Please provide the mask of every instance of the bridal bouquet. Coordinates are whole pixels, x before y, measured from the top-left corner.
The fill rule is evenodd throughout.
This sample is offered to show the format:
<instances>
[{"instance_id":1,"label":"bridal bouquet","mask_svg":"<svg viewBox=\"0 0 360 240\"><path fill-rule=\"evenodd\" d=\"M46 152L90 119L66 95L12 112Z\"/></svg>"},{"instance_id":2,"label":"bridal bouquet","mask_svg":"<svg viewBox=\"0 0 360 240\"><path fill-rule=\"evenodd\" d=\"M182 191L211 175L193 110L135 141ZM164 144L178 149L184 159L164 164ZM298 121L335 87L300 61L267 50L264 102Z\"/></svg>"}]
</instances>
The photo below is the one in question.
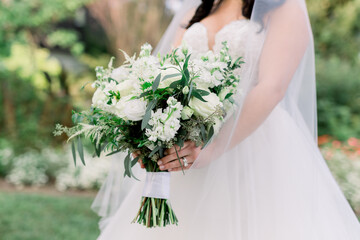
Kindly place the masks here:
<instances>
[{"instance_id":1,"label":"bridal bouquet","mask_svg":"<svg viewBox=\"0 0 360 240\"><path fill-rule=\"evenodd\" d=\"M211 51L201 56L192 56L191 52L185 44L166 55L156 57L151 55L152 48L148 43L142 46L139 56L130 57L124 52L126 60L120 67L114 68L112 58L107 68L97 67L96 72L97 79L92 85L96 90L93 96L91 109L80 113L73 112L72 119L75 125L72 129L57 124L54 134L59 135L65 132L72 143L72 148L75 164L78 150L81 162L85 165L81 136L90 139L94 146L96 155L100 155L102 151L109 155L127 150L128 154L124 160L125 170L123 175L137 179L131 169L141 158L147 172L146 180L139 210L133 222L137 222L147 227L164 226L171 224L177 224L178 220L168 201L170 189L170 173L159 169L157 161L164 156L164 150L177 145L181 148L186 140L190 140L203 147L207 145L220 128L226 115L230 115L234 105L232 95L236 94L239 77L237 71L243 63L240 58L232 60L225 41L221 51L218 55ZM131 153L139 151L140 155L133 160Z\"/></svg>"}]
</instances>

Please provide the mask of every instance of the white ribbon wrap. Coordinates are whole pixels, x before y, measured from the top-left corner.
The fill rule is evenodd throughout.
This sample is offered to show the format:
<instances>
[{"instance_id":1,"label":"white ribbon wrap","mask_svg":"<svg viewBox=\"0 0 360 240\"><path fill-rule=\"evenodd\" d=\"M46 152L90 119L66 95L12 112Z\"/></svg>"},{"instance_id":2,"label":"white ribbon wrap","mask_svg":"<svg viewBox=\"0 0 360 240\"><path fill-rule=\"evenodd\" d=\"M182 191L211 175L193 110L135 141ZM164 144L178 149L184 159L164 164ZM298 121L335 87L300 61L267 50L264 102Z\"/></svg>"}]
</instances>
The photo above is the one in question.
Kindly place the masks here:
<instances>
[{"instance_id":1,"label":"white ribbon wrap","mask_svg":"<svg viewBox=\"0 0 360 240\"><path fill-rule=\"evenodd\" d=\"M146 178L142 196L147 197L163 199L169 199L170 195L170 179L171 173L169 172L147 172L146 174Z\"/></svg>"}]
</instances>

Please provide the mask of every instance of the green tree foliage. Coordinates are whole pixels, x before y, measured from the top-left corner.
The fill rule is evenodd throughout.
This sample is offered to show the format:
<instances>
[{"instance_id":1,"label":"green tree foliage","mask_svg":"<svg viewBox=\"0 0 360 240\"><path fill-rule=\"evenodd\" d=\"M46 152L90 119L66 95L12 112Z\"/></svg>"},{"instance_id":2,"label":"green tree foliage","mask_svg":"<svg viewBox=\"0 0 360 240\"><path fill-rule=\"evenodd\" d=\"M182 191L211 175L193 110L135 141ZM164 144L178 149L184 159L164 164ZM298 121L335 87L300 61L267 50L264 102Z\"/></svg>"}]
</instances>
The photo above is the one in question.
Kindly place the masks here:
<instances>
[{"instance_id":1,"label":"green tree foliage","mask_svg":"<svg viewBox=\"0 0 360 240\"><path fill-rule=\"evenodd\" d=\"M320 0L312 1L308 1L308 8L315 40L317 75L318 108L319 130L319 134L329 134L341 140L344 140L350 137L360 137L360 71L359 67L360 61L360 0Z\"/></svg>"},{"instance_id":2,"label":"green tree foliage","mask_svg":"<svg viewBox=\"0 0 360 240\"><path fill-rule=\"evenodd\" d=\"M21 42L27 44L38 44L41 42L45 44L54 45L60 44L66 42L67 47L77 43L77 37L75 33L68 30L67 31L57 28L58 23L67 19L74 17L75 12L91 0L88 0L22 0L2 0L0 3L0 21L1 25L0 32L0 55L9 55L11 46L15 42ZM50 38L47 39L48 34Z\"/></svg>"},{"instance_id":3,"label":"green tree foliage","mask_svg":"<svg viewBox=\"0 0 360 240\"><path fill-rule=\"evenodd\" d=\"M10 140L21 149L26 147L35 148L42 144L48 144L54 122L62 121L62 118L70 117L72 108L69 91L68 74L58 60L51 56L49 49L56 47L78 56L83 50L83 45L80 41L76 31L61 27L60 23L68 21L75 22L76 13L82 9L90 0L0 0L0 115L0 135Z\"/></svg>"},{"instance_id":4,"label":"green tree foliage","mask_svg":"<svg viewBox=\"0 0 360 240\"><path fill-rule=\"evenodd\" d=\"M360 0L318 0L314 1L308 1L308 7L316 45L316 53L325 58L332 57L336 57L353 62L358 62L360 51Z\"/></svg>"}]
</instances>

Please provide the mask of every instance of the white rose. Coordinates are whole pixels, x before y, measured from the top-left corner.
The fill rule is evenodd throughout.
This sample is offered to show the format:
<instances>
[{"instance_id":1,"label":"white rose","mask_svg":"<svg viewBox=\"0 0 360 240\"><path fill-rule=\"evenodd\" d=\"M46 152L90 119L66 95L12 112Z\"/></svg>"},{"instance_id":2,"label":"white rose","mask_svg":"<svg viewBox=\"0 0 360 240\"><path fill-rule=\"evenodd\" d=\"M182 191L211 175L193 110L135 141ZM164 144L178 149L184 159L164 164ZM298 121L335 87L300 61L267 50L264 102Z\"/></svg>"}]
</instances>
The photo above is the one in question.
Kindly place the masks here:
<instances>
[{"instance_id":1,"label":"white rose","mask_svg":"<svg viewBox=\"0 0 360 240\"><path fill-rule=\"evenodd\" d=\"M120 97L125 97L131 94L132 94L135 89L132 81L128 80L126 80L124 81L119 83L116 87L117 89L120 93Z\"/></svg>"},{"instance_id":2,"label":"white rose","mask_svg":"<svg viewBox=\"0 0 360 240\"><path fill-rule=\"evenodd\" d=\"M161 70L161 78L159 86L159 88L165 88L169 87L169 85L173 82L180 80L182 76L178 70L173 67L176 67L172 65L163 66L167 69L164 70ZM178 75L171 77L167 77L164 81L164 77L165 77L169 75L173 75L176 74Z\"/></svg>"},{"instance_id":3,"label":"white rose","mask_svg":"<svg viewBox=\"0 0 360 240\"><path fill-rule=\"evenodd\" d=\"M120 83L121 82L127 79L128 79L129 71L125 67L121 66L121 67L114 69L111 74L111 78L115 79L116 81Z\"/></svg>"},{"instance_id":4,"label":"white rose","mask_svg":"<svg viewBox=\"0 0 360 240\"><path fill-rule=\"evenodd\" d=\"M111 112L118 116L119 117L124 119L125 120L137 121L142 120L143 116L145 115L147 104L147 102L141 99L130 99L134 96L130 95L129 95L123 98L122 98L112 107Z\"/></svg>"},{"instance_id":5,"label":"white rose","mask_svg":"<svg viewBox=\"0 0 360 240\"><path fill-rule=\"evenodd\" d=\"M181 114L182 121L183 120L191 119L189 118L193 115L194 111L190 108L191 107L185 106L182 111Z\"/></svg>"},{"instance_id":6,"label":"white rose","mask_svg":"<svg viewBox=\"0 0 360 240\"><path fill-rule=\"evenodd\" d=\"M216 111L216 107L218 106L222 107L222 103L221 103L219 98L216 94L212 93L211 93L208 95L202 97L208 102L204 102L197 98L193 97L191 98L189 102L189 106L194 110L194 114L198 116L200 116L206 118L210 115L214 113Z\"/></svg>"},{"instance_id":7,"label":"white rose","mask_svg":"<svg viewBox=\"0 0 360 240\"><path fill-rule=\"evenodd\" d=\"M124 114L127 119L133 121L138 121L142 120L143 116L145 115L147 104L147 102L141 99L134 99L126 102L123 111Z\"/></svg>"},{"instance_id":8,"label":"white rose","mask_svg":"<svg viewBox=\"0 0 360 240\"><path fill-rule=\"evenodd\" d=\"M108 100L106 95L104 93L99 87L95 92L92 98L92 106L95 107L102 109L106 106L107 100Z\"/></svg>"}]
</instances>

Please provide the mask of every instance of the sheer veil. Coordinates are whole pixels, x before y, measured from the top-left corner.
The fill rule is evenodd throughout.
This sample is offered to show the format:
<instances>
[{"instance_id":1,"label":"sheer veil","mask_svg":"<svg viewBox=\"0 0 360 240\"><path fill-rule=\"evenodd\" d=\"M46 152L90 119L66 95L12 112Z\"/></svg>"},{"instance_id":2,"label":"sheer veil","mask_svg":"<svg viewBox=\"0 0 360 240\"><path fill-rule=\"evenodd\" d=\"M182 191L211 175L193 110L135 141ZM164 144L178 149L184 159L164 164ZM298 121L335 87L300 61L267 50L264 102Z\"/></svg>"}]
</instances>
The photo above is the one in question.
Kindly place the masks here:
<instances>
[{"instance_id":1,"label":"sheer veil","mask_svg":"<svg viewBox=\"0 0 360 240\"><path fill-rule=\"evenodd\" d=\"M237 108L208 147L202 150L198 158L184 176L180 173L175 173L177 190L172 186L171 199L173 204L189 202L190 209L182 209L178 211L191 211L193 222L184 224L191 237L185 239L207 239L203 236L217 235L219 229L206 227L214 226L214 222L232 222L226 226L222 225L222 235L217 239L249 239L253 240L272 239L280 240L293 239L359 239L360 231L356 218L328 169L317 147L316 140L317 134L316 96L313 37L306 7L305 0L255 0L249 24L250 28L246 35L244 61L239 88L243 92L235 97ZM91 207L103 218L103 223L109 221L131 189L138 182L127 179L121 179L122 174L121 167L116 165L110 171L107 181L103 185ZM153 53L167 53L171 49L175 38L184 30L183 26L189 19L201 1L197 0L185 0L180 10L176 14ZM145 173L137 167L134 174L141 177ZM328 221L320 221L319 215L328 217ZM209 211L209 216L197 215ZM119 155L114 161L122 162ZM177 191L187 195L178 196ZM335 226L336 230L326 235ZM319 231L323 234L320 238Z\"/></svg>"},{"instance_id":2,"label":"sheer veil","mask_svg":"<svg viewBox=\"0 0 360 240\"><path fill-rule=\"evenodd\" d=\"M233 117L227 122L218 136L214 140L216 150L210 148L202 153L197 162L208 161L215 159L248 136L251 132L243 133L242 126L238 125L239 118L242 113L242 105L249 92L261 81L287 89L284 97L280 102L312 143L317 141L316 87L315 76L314 47L311 28L307 13L306 5L304 0L256 0L252 12L250 21L253 26L246 41L246 51L243 57L245 61L241 85L239 86L245 94L237 97L239 107ZM170 50L174 41L183 30L197 6L202 2L199 0L186 0L181 9L177 12L154 52L164 54ZM252 126L253 132L268 116L262 116L258 121L257 126Z\"/></svg>"}]
</instances>

